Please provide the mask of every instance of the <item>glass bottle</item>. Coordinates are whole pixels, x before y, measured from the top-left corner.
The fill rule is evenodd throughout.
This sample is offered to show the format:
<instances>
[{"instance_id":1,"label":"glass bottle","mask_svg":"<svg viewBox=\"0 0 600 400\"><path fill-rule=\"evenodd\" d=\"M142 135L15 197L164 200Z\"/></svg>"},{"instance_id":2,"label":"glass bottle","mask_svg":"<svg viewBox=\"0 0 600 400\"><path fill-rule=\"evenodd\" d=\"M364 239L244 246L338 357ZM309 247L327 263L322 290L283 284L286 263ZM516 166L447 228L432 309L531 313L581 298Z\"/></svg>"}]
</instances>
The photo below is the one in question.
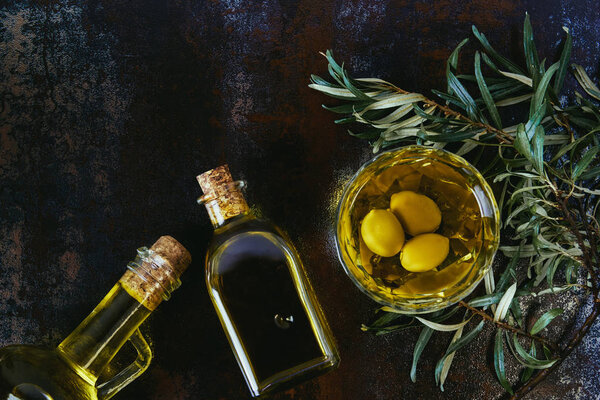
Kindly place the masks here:
<instances>
[{"instance_id":1,"label":"glass bottle","mask_svg":"<svg viewBox=\"0 0 600 400\"><path fill-rule=\"evenodd\" d=\"M338 353L329 327L305 273L298 254L284 233L270 223L252 215L241 191L245 184L241 181L233 182L227 164L199 175L197 179L204 193L197 201L205 206L215 230L206 257L206 282L210 296L243 375L253 397L291 386L299 382L324 373L336 367L339 361Z\"/></svg>"},{"instance_id":2,"label":"glass bottle","mask_svg":"<svg viewBox=\"0 0 600 400\"><path fill-rule=\"evenodd\" d=\"M86 319L54 350L28 345L12 345L0 349L0 399L17 400L81 400L108 399L144 372L150 364L153 353L138 328L163 299L167 300L172 292L180 286L179 278L192 260L187 250L172 237L163 235L150 249L141 247L134 261L130 262L124 275ZM100 376L113 358L128 340L137 351L137 358L133 363L104 383L98 382Z\"/></svg>"}]
</instances>

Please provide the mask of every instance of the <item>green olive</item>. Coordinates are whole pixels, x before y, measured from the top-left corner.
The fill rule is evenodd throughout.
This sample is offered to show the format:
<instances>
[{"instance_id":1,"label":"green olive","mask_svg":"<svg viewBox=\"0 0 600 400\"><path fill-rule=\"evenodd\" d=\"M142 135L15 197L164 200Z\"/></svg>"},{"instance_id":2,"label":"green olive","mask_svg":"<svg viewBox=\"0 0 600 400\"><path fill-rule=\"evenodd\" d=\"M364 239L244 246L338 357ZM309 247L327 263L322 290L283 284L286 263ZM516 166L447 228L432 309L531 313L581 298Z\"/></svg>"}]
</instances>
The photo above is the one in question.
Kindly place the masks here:
<instances>
[{"instance_id":1,"label":"green olive","mask_svg":"<svg viewBox=\"0 0 600 400\"><path fill-rule=\"evenodd\" d=\"M385 257L390 257L396 255L402 249L405 239L404 231L401 224L393 213L387 210L379 209L372 209L364 218L361 225L361 236L366 246L375 254Z\"/></svg>"},{"instance_id":2,"label":"green olive","mask_svg":"<svg viewBox=\"0 0 600 400\"><path fill-rule=\"evenodd\" d=\"M433 233L427 233L416 236L408 241L407 241L400 255L400 262L405 269L412 272L423 272L431 270L441 264L447 258L449 251L449 239L441 235Z\"/></svg>"},{"instance_id":3,"label":"green olive","mask_svg":"<svg viewBox=\"0 0 600 400\"><path fill-rule=\"evenodd\" d=\"M430 233L435 231L439 228L441 221L441 211L435 202L427 196L410 191L402 191L391 196L390 209L398 218L402 224L405 231L410 235L415 236L424 233Z\"/></svg>"}]
</instances>

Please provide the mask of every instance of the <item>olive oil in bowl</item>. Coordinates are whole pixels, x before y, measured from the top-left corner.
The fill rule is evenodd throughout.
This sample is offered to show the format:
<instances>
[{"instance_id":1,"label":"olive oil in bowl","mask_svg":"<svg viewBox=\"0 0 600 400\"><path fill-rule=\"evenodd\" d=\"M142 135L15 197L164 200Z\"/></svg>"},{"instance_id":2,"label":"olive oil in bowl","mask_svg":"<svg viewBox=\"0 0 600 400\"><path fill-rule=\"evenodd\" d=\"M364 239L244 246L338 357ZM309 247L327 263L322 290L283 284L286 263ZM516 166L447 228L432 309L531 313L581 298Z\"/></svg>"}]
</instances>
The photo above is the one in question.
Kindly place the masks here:
<instances>
[{"instance_id":1,"label":"olive oil in bowl","mask_svg":"<svg viewBox=\"0 0 600 400\"><path fill-rule=\"evenodd\" d=\"M459 300L470 293L488 270L498 246L499 234L499 212L490 188L478 171L462 158L446 151L419 146L410 146L383 153L364 165L352 179L346 188L338 209L336 236L339 257L347 273L360 289L377 301L401 311L413 313L428 312L443 308ZM423 272L412 272L403 267L401 261L402 252L389 257L384 257L374 254L366 245L361 235L361 225L366 215L373 209L389 209L393 195L407 191L426 196L435 202L441 213L441 222L434 232L450 240L448 254L436 268ZM436 249L432 247L430 255L422 250L421 258L433 257ZM413 212L416 218L426 219L429 215L419 215L418 206ZM407 241L412 237L407 232Z\"/></svg>"}]
</instances>

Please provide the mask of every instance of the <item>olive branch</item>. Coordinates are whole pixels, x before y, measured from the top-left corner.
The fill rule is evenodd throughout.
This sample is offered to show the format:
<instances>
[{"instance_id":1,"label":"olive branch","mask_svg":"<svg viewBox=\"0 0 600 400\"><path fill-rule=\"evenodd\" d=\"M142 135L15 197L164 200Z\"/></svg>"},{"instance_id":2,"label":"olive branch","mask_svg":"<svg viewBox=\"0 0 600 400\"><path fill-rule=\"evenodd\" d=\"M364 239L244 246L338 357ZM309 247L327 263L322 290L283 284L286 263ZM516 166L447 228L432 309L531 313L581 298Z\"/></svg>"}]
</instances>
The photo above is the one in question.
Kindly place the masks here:
<instances>
[{"instance_id":1,"label":"olive branch","mask_svg":"<svg viewBox=\"0 0 600 400\"><path fill-rule=\"evenodd\" d=\"M455 353L475 339L487 323L495 328L493 351L494 368L498 381L514 399L524 396L558 367L581 341L600 314L600 286L599 275L600 227L598 220L600 209L600 142L600 91L580 65L570 64L572 37L567 27L559 60L546 68L546 59L540 61L535 45L529 15L526 14L523 32L525 69L498 53L474 25L471 31L481 47L474 55L472 75L457 73L460 52L469 40L463 40L451 54L446 64L447 87L445 91L432 90L437 99L403 90L393 84L377 78L352 78L335 60L330 50L325 53L333 83L312 74L310 87L341 101L335 106L322 107L342 116L334 122L341 125L351 123L361 128L347 133L369 141L375 153L383 148L414 143L453 150L457 155L467 155L494 186L498 202L504 216L502 228L504 245L499 248L508 261L503 271L489 272L485 278L485 294L459 303L448 309L425 315L415 316L401 314L388 307L378 309L374 322L361 328L379 335L415 328L421 331L414 349L410 378L415 381L419 359L434 331L455 332L448 347L436 365L435 380L442 390ZM555 342L543 334L547 326L564 311L560 308L549 309L533 322L526 324L528 298L544 296L562 296L566 291L592 303L584 322L574 328L565 339ZM588 96L575 92L566 102L559 99L569 69ZM505 370L506 348L522 368L520 383L509 383Z\"/></svg>"}]
</instances>

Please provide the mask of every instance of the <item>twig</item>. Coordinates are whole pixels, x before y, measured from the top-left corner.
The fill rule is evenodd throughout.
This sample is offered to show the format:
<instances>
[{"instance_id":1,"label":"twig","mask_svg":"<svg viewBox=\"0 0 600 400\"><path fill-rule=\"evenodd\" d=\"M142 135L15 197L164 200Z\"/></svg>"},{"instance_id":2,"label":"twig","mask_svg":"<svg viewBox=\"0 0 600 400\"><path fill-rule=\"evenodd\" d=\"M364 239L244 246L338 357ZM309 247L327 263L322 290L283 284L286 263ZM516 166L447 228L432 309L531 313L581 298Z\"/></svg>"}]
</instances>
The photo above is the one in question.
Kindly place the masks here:
<instances>
[{"instance_id":1,"label":"twig","mask_svg":"<svg viewBox=\"0 0 600 400\"><path fill-rule=\"evenodd\" d=\"M580 215L587 234L589 243L596 243L595 231L593 230L591 225L588 221L587 216L583 202L578 198L579 209ZM591 253L591 257L597 265L599 261L596 246L590 244L589 248ZM592 216L592 220L596 220L593 218Z\"/></svg>"},{"instance_id":2,"label":"twig","mask_svg":"<svg viewBox=\"0 0 600 400\"><path fill-rule=\"evenodd\" d=\"M482 310L473 307L469 305L464 301L460 301L458 304L463 307L482 317L484 319L491 322L504 329L536 341L545 345L549 347L554 351L558 350L557 344L542 337L535 335L533 335L528 332L501 321L497 321L490 315L486 312Z\"/></svg>"},{"instance_id":3,"label":"twig","mask_svg":"<svg viewBox=\"0 0 600 400\"><path fill-rule=\"evenodd\" d=\"M564 127L571 139L571 141L573 141L575 136L573 131L569 123L569 118L567 114L565 113L561 113L555 118L554 119L556 123L560 126Z\"/></svg>"},{"instance_id":4,"label":"twig","mask_svg":"<svg viewBox=\"0 0 600 400\"><path fill-rule=\"evenodd\" d=\"M598 298L595 298L595 302L592 311L588 316L583 324L575 333L567 345L559 354L559 359L553 365L546 369L540 370L535 374L516 391L510 398L510 400L520 399L531 391L550 374L559 367L564 359L566 359L576 346L577 347L594 323L600 313L600 303Z\"/></svg>"},{"instance_id":5,"label":"twig","mask_svg":"<svg viewBox=\"0 0 600 400\"><path fill-rule=\"evenodd\" d=\"M513 143L514 139L513 136L507 133L488 124L472 120L461 113L454 110L447 106L442 105L431 99L425 98L422 102L430 106L436 107L446 114L444 115L449 115L457 119L467 123L474 126L484 129L489 132L495 134L498 139L501 143ZM410 94L411 92L406 91L395 86L392 88L402 94Z\"/></svg>"},{"instance_id":6,"label":"twig","mask_svg":"<svg viewBox=\"0 0 600 400\"><path fill-rule=\"evenodd\" d=\"M567 203L568 199L561 196L561 192L555 191L555 195L567 222L569 223L571 230L577 239L578 244L583 254L583 263L592 280L593 302L592 310L580 328L575 331L566 346L559 351L559 359L553 365L546 369L540 370L521 386L509 400L515 400L523 397L531 391L550 374L555 371L579 344L593 325L600 314L600 287L598 284L598 277L590 256L590 249L586 246L572 214L569 210Z\"/></svg>"},{"instance_id":7,"label":"twig","mask_svg":"<svg viewBox=\"0 0 600 400\"><path fill-rule=\"evenodd\" d=\"M575 236L579 247L583 254L583 265L591 275L594 297L594 298L598 298L600 287L597 274L590 254L590 249L586 246L582 236L570 211L567 203L569 198L561 198L560 192L555 192L555 195L560 206L565 219L569 224L571 231Z\"/></svg>"}]
</instances>

